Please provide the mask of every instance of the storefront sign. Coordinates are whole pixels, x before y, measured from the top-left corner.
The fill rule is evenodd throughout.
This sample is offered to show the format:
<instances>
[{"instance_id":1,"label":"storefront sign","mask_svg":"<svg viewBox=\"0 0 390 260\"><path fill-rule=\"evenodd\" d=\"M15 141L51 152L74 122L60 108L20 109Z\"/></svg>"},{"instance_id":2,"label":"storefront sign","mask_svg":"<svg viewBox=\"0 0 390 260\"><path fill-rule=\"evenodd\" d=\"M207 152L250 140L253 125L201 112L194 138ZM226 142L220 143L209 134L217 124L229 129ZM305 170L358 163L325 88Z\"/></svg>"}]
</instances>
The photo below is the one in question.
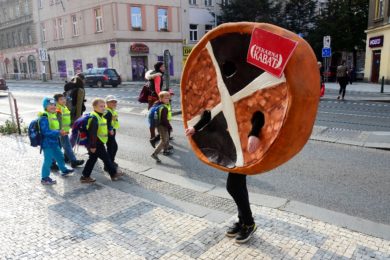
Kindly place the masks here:
<instances>
[{"instance_id":1,"label":"storefront sign","mask_svg":"<svg viewBox=\"0 0 390 260\"><path fill-rule=\"evenodd\" d=\"M146 45L142 43L135 43L130 46L130 53L149 53L149 47Z\"/></svg>"},{"instance_id":2,"label":"storefront sign","mask_svg":"<svg viewBox=\"0 0 390 260\"><path fill-rule=\"evenodd\" d=\"M381 47L383 46L384 37L383 35L381 36L371 37L369 40L369 46L370 48Z\"/></svg>"},{"instance_id":3,"label":"storefront sign","mask_svg":"<svg viewBox=\"0 0 390 260\"><path fill-rule=\"evenodd\" d=\"M193 46L183 46L183 57L188 57L190 53L192 50Z\"/></svg>"}]
</instances>

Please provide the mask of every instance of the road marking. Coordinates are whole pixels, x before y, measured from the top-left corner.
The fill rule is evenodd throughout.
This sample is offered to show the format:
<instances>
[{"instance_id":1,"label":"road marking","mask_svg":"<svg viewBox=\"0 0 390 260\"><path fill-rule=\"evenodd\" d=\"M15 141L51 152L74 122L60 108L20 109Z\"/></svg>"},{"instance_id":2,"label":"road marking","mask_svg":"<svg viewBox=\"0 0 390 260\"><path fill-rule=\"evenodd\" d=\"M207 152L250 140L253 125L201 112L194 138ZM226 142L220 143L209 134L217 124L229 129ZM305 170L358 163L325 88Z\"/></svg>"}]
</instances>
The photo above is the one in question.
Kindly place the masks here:
<instances>
[{"instance_id":1,"label":"road marking","mask_svg":"<svg viewBox=\"0 0 390 260\"><path fill-rule=\"evenodd\" d=\"M379 118L390 119L390 116L378 116L364 115L352 114L342 113L328 112L320 111L317 113L328 114L342 115L349 116L364 117Z\"/></svg>"}]
</instances>

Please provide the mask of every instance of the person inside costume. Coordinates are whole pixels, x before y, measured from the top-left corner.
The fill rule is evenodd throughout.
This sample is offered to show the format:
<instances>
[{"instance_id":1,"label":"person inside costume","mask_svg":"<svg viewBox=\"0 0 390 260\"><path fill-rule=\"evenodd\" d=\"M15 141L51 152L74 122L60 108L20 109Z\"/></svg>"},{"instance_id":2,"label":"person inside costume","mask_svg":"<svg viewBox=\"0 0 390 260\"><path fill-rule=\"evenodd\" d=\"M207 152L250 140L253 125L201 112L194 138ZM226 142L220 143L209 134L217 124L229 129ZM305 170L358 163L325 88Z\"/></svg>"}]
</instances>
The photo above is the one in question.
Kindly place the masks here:
<instances>
[{"instance_id":1,"label":"person inside costume","mask_svg":"<svg viewBox=\"0 0 390 260\"><path fill-rule=\"evenodd\" d=\"M232 197L236 204L238 209L238 222L234 223L226 232L226 236L231 237L235 237L235 241L238 243L244 243L248 241L256 230L257 228L253 218L251 209L250 207L249 198L246 181L246 175L232 172L229 172L226 186L227 190ZM251 120L252 128L248 135L248 152L251 153L255 152L260 146L260 138L259 140L260 133L265 121L264 114L260 111L256 111L253 115ZM186 136L191 136L197 132L202 130L211 120L211 111L205 110L202 115L200 121L192 127L187 128L185 131Z\"/></svg>"}]
</instances>

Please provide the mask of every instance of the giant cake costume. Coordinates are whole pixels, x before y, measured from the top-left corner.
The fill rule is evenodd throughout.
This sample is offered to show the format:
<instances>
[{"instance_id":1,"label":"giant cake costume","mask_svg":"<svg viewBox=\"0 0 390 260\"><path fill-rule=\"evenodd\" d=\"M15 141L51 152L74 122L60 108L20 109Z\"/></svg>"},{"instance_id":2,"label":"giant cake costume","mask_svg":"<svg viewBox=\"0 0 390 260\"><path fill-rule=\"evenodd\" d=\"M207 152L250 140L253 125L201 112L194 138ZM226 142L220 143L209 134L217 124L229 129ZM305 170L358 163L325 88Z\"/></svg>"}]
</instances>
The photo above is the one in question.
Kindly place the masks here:
<instances>
[{"instance_id":1,"label":"giant cake costume","mask_svg":"<svg viewBox=\"0 0 390 260\"><path fill-rule=\"evenodd\" d=\"M182 114L185 128L195 125L200 119L204 110L211 110L211 121L188 139L195 153L200 160L220 170L245 174L256 174L271 170L289 160L302 149L309 138L314 124L319 100L319 86L320 78L315 55L307 42L295 34L282 28L270 24L242 22L224 24L207 33L193 49L187 60L182 76L181 87ZM254 153L247 153L248 134L251 128L251 117L257 111L261 111L265 117L265 123L260 134L260 148Z\"/></svg>"}]
</instances>

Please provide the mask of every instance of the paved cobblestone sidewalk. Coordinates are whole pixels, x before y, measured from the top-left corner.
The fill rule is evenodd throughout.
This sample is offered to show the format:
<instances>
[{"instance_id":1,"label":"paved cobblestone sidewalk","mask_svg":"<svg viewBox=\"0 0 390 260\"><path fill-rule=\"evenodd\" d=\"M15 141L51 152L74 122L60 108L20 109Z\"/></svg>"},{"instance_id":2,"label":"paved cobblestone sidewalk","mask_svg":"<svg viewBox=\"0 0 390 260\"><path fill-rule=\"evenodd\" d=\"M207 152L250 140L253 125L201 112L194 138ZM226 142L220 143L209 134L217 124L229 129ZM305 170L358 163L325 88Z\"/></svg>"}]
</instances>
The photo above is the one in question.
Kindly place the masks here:
<instances>
[{"instance_id":1,"label":"paved cobblestone sidewalk","mask_svg":"<svg viewBox=\"0 0 390 260\"><path fill-rule=\"evenodd\" d=\"M287 212L263 207L253 207L258 229L253 239L247 245L238 245L231 239L224 236L225 227L234 220L234 215L223 224L218 224L147 201L102 184L85 185L79 184L79 173L65 178L54 176L59 183L53 187L42 186L39 181L42 158L37 150L15 137L0 136L0 153L1 163L0 168L2 179L0 183L0 259L227 259L374 259L390 259L390 241L383 240Z\"/></svg>"}]
</instances>

